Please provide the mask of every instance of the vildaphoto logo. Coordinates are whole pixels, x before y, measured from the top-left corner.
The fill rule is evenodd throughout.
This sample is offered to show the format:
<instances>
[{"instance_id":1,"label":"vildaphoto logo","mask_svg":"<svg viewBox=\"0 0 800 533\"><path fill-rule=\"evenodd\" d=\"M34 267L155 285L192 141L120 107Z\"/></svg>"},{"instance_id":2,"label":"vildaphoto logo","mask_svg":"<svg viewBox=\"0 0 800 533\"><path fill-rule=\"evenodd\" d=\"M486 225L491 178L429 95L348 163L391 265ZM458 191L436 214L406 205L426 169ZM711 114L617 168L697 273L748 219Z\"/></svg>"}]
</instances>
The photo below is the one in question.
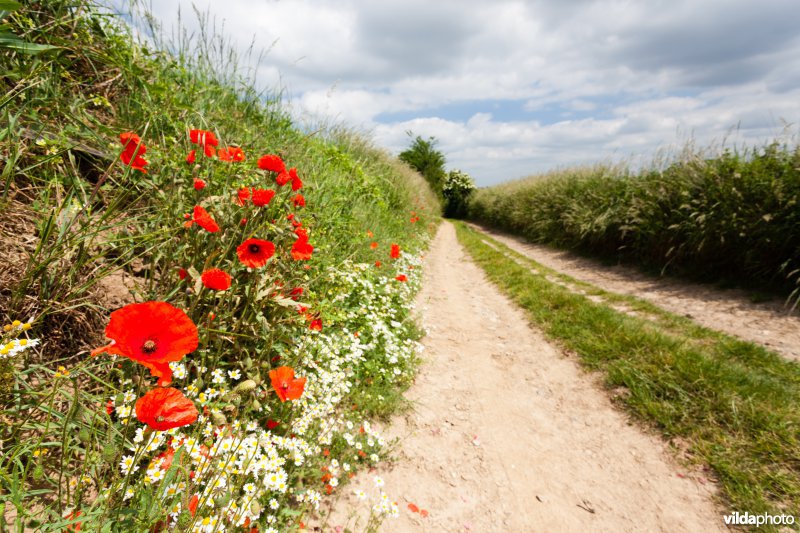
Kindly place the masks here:
<instances>
[{"instance_id":1,"label":"vildaphoto logo","mask_svg":"<svg viewBox=\"0 0 800 533\"><path fill-rule=\"evenodd\" d=\"M735 512L728 515L724 515L724 521L726 525L754 525L757 527L764 525L795 525L795 517L792 515L770 515L766 513L760 514L752 514L748 512L743 513Z\"/></svg>"}]
</instances>

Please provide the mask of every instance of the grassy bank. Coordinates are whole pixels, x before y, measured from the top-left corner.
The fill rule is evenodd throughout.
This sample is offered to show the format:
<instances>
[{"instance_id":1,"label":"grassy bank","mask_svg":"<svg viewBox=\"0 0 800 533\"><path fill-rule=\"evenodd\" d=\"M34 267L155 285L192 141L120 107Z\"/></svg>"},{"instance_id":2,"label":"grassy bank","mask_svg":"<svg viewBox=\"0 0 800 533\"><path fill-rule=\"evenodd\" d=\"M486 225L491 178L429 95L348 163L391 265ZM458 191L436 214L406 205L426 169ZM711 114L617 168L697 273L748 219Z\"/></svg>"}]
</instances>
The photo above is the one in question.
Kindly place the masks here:
<instances>
[{"instance_id":1,"label":"grassy bank","mask_svg":"<svg viewBox=\"0 0 800 533\"><path fill-rule=\"evenodd\" d=\"M597 303L545 278L554 273L500 243L459 223L457 229L460 241L493 282L527 311L531 321L564 347L577 353L588 368L603 372L609 388L625 388L615 397L633 414L671 439L679 440L697 462L711 466L718 477L731 510L800 514L800 465L796 462L800 452L799 417L796 407L800 396L800 368L761 347L701 328L691 322L628 297L616 297L582 284L587 293L601 296L605 301ZM622 298L629 308L652 315L651 321L612 308L611 303L619 303ZM562 275L561 280L576 285L581 284Z\"/></svg>"},{"instance_id":2,"label":"grassy bank","mask_svg":"<svg viewBox=\"0 0 800 533\"><path fill-rule=\"evenodd\" d=\"M800 151L799 147L775 144L747 152L727 151L714 158L690 153L663 169L642 171L638 175L619 168L600 167L566 170L480 190L473 198L470 208L470 218L525 237L533 241L577 250L609 259L635 263L657 271L665 271L711 281L723 281L776 290L787 296L797 289L800 278Z\"/></svg>"},{"instance_id":3,"label":"grassy bank","mask_svg":"<svg viewBox=\"0 0 800 533\"><path fill-rule=\"evenodd\" d=\"M383 441L368 421L398 409L401 390L414 379L416 329L407 311L419 281L418 256L437 221L438 205L422 178L356 134L337 127L305 132L293 124L278 95L264 94L236 69L239 60L221 36L207 32L171 43L172 53L138 44L121 21L97 12L90 2L2 2L6 25L17 41L0 46L3 96L0 111L8 120L0 132L2 167L0 178L0 317L4 325L1 368L0 521L15 531L81 529L96 531L222 531L259 525L261 531L297 529L322 496L340 489L355 469L381 461ZM145 400L166 392L184 399L177 403ZM397 512L388 499L375 507L383 516ZM180 405L179 412L147 411ZM88 352L107 344L94 358ZM174 352L162 355L162 343Z\"/></svg>"}]
</instances>

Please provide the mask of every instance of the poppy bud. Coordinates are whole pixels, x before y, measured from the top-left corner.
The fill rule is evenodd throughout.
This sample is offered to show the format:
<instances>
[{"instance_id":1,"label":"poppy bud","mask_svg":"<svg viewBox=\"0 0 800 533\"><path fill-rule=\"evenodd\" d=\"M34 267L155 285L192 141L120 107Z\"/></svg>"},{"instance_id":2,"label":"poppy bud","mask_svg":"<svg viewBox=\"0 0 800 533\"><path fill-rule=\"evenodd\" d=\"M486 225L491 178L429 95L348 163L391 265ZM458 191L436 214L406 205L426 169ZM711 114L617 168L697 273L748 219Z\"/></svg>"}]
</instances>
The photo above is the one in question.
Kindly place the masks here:
<instances>
[{"instance_id":1,"label":"poppy bud","mask_svg":"<svg viewBox=\"0 0 800 533\"><path fill-rule=\"evenodd\" d=\"M260 411L262 408L262 406L258 400L253 400L253 402L251 404L251 409L255 411Z\"/></svg>"},{"instance_id":2,"label":"poppy bud","mask_svg":"<svg viewBox=\"0 0 800 533\"><path fill-rule=\"evenodd\" d=\"M78 435L78 439L83 443L88 443L91 439L91 435L88 429L84 428L83 428L79 431Z\"/></svg>"},{"instance_id":3,"label":"poppy bud","mask_svg":"<svg viewBox=\"0 0 800 533\"><path fill-rule=\"evenodd\" d=\"M204 387L204 380L200 377L196 380L194 385L199 389L203 389Z\"/></svg>"},{"instance_id":4,"label":"poppy bud","mask_svg":"<svg viewBox=\"0 0 800 533\"><path fill-rule=\"evenodd\" d=\"M42 480L44 476L44 472L43 467L39 464L37 464L34 468L32 474L33 479L36 481L40 481Z\"/></svg>"},{"instance_id":5,"label":"poppy bud","mask_svg":"<svg viewBox=\"0 0 800 533\"><path fill-rule=\"evenodd\" d=\"M227 420L224 414L223 414L219 412L212 412L211 417L212 423L216 426L221 426L227 424Z\"/></svg>"},{"instance_id":6,"label":"poppy bud","mask_svg":"<svg viewBox=\"0 0 800 533\"><path fill-rule=\"evenodd\" d=\"M262 509L260 504L255 500L252 500L250 504L250 510L251 514L256 515L260 514L260 513Z\"/></svg>"},{"instance_id":7,"label":"poppy bud","mask_svg":"<svg viewBox=\"0 0 800 533\"><path fill-rule=\"evenodd\" d=\"M235 392L240 393L246 393L250 392L255 389L257 385L255 381L251 379L248 379L238 384L234 389Z\"/></svg>"},{"instance_id":8,"label":"poppy bud","mask_svg":"<svg viewBox=\"0 0 800 533\"><path fill-rule=\"evenodd\" d=\"M109 444L103 448L102 453L102 457L105 461L110 462L114 461L118 453L117 448L113 444Z\"/></svg>"},{"instance_id":9,"label":"poppy bud","mask_svg":"<svg viewBox=\"0 0 800 533\"><path fill-rule=\"evenodd\" d=\"M244 365L246 369L251 369L253 366L253 360L248 356L246 356L243 361Z\"/></svg>"}]
</instances>

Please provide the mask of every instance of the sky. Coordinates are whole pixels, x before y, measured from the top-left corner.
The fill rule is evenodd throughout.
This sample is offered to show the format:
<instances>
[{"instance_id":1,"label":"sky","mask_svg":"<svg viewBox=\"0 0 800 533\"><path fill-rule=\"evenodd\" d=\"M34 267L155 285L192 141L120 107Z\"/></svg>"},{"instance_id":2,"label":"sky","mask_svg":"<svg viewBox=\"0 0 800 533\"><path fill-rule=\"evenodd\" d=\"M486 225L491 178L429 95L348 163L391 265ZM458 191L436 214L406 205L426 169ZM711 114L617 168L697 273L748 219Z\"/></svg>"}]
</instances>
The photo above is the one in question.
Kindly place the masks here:
<instances>
[{"instance_id":1,"label":"sky","mask_svg":"<svg viewBox=\"0 0 800 533\"><path fill-rule=\"evenodd\" d=\"M627 161L633 165L647 164L690 143L700 148L759 146L776 139L795 141L800 105L800 0L575 0L195 0L194 6L215 20L233 46L243 51L253 43L266 54L249 56L258 87L281 91L300 124L337 123L368 134L376 144L396 154L408 147L413 136L435 137L450 169L462 169L481 187L570 166ZM175 26L180 8L183 23L191 33L197 29L190 0L153 0L149 7L166 32Z\"/></svg>"}]
</instances>

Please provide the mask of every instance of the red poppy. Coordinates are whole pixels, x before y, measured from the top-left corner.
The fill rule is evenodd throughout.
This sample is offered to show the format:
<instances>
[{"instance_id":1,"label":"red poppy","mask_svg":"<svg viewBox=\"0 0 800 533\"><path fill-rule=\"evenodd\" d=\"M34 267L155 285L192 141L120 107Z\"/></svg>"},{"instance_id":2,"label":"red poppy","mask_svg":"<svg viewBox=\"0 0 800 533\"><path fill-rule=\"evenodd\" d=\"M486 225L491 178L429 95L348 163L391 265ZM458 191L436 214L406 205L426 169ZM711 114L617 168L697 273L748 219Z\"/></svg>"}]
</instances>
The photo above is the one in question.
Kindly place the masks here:
<instances>
[{"instance_id":1,"label":"red poppy","mask_svg":"<svg viewBox=\"0 0 800 533\"><path fill-rule=\"evenodd\" d=\"M367 236L370 238L372 238L374 235L372 231L370 230L367 231Z\"/></svg>"},{"instance_id":2,"label":"red poppy","mask_svg":"<svg viewBox=\"0 0 800 533\"><path fill-rule=\"evenodd\" d=\"M292 178L289 172L285 171L283 171L276 176L276 181L279 186L282 186L287 184Z\"/></svg>"},{"instance_id":3,"label":"red poppy","mask_svg":"<svg viewBox=\"0 0 800 533\"><path fill-rule=\"evenodd\" d=\"M82 511L77 510L71 512L67 514L64 518L71 521L67 528L68 531L81 531L82 527L82 522L75 521L83 514Z\"/></svg>"},{"instance_id":4,"label":"red poppy","mask_svg":"<svg viewBox=\"0 0 800 533\"><path fill-rule=\"evenodd\" d=\"M161 460L160 469L166 471L171 467L174 457L175 453L175 449L170 445L167 450L155 457L153 463L157 460Z\"/></svg>"},{"instance_id":5,"label":"red poppy","mask_svg":"<svg viewBox=\"0 0 800 533\"><path fill-rule=\"evenodd\" d=\"M193 186L195 190L201 190L205 188L206 187L206 183L203 179L194 178L193 182Z\"/></svg>"},{"instance_id":6,"label":"red poppy","mask_svg":"<svg viewBox=\"0 0 800 533\"><path fill-rule=\"evenodd\" d=\"M376 242L371 242L370 247L372 249L377 249L378 247L378 243Z\"/></svg>"},{"instance_id":7,"label":"red poppy","mask_svg":"<svg viewBox=\"0 0 800 533\"><path fill-rule=\"evenodd\" d=\"M120 140L123 146L123 151L120 155L120 158L124 164L136 170L146 173L145 167L148 163L143 157L146 152L146 146L141 141L140 137L135 132L125 132L120 134Z\"/></svg>"},{"instance_id":8,"label":"red poppy","mask_svg":"<svg viewBox=\"0 0 800 533\"><path fill-rule=\"evenodd\" d=\"M269 430L276 428L279 424L280 423L269 418L266 424L266 425Z\"/></svg>"},{"instance_id":9,"label":"red poppy","mask_svg":"<svg viewBox=\"0 0 800 533\"><path fill-rule=\"evenodd\" d=\"M420 509L420 514L423 518L427 518L429 516L429 512L427 510L423 509L421 511Z\"/></svg>"},{"instance_id":10,"label":"red poppy","mask_svg":"<svg viewBox=\"0 0 800 533\"><path fill-rule=\"evenodd\" d=\"M292 199L293 205L294 203L295 208L300 207L304 207L305 205L305 200L302 194L296 194Z\"/></svg>"},{"instance_id":11,"label":"red poppy","mask_svg":"<svg viewBox=\"0 0 800 533\"><path fill-rule=\"evenodd\" d=\"M191 498L188 504L188 508L190 512L193 517L195 516L199 501L199 496L198 494L194 494Z\"/></svg>"},{"instance_id":12,"label":"red poppy","mask_svg":"<svg viewBox=\"0 0 800 533\"><path fill-rule=\"evenodd\" d=\"M322 331L323 327L321 319L317 318L312 320L309 326L309 329L313 331Z\"/></svg>"},{"instance_id":13,"label":"red poppy","mask_svg":"<svg viewBox=\"0 0 800 533\"><path fill-rule=\"evenodd\" d=\"M226 290L231 287L231 276L223 270L217 268L213 268L203 272L201 276L201 280L204 286L209 289L221 291Z\"/></svg>"},{"instance_id":14,"label":"red poppy","mask_svg":"<svg viewBox=\"0 0 800 533\"><path fill-rule=\"evenodd\" d=\"M268 205L275 195L275 191L271 189L253 189L252 194L252 201L255 206L260 207Z\"/></svg>"},{"instance_id":15,"label":"red poppy","mask_svg":"<svg viewBox=\"0 0 800 533\"><path fill-rule=\"evenodd\" d=\"M154 430L163 431L174 428L186 426L195 422L198 416L198 412L193 402L187 398L180 390L170 387L152 389L136 401L135 408L136 416L139 421L146 424Z\"/></svg>"},{"instance_id":16,"label":"red poppy","mask_svg":"<svg viewBox=\"0 0 800 533\"><path fill-rule=\"evenodd\" d=\"M295 287L297 288L293 288L290 292L290 298L296 301L301 297L304 291L305 290L301 287Z\"/></svg>"},{"instance_id":17,"label":"red poppy","mask_svg":"<svg viewBox=\"0 0 800 533\"><path fill-rule=\"evenodd\" d=\"M237 194L236 204L240 206L244 206L251 197L251 189L246 187L238 189Z\"/></svg>"},{"instance_id":18,"label":"red poppy","mask_svg":"<svg viewBox=\"0 0 800 533\"><path fill-rule=\"evenodd\" d=\"M279 173L285 172L285 165L283 161L279 156L270 154L261 157L258 161L258 168L264 170Z\"/></svg>"},{"instance_id":19,"label":"red poppy","mask_svg":"<svg viewBox=\"0 0 800 533\"><path fill-rule=\"evenodd\" d=\"M207 157L213 157L216 152L215 148L219 143L213 132L202 130L190 130L190 141L203 147L204 153Z\"/></svg>"},{"instance_id":20,"label":"red poppy","mask_svg":"<svg viewBox=\"0 0 800 533\"><path fill-rule=\"evenodd\" d=\"M218 232L220 229L218 225L207 211L201 206L195 206L193 212L193 217L183 225L188 228L196 223L204 229L212 233Z\"/></svg>"},{"instance_id":21,"label":"red poppy","mask_svg":"<svg viewBox=\"0 0 800 533\"><path fill-rule=\"evenodd\" d=\"M411 512L415 513L419 513L419 507L416 505L412 503L410 503L408 504L408 508Z\"/></svg>"},{"instance_id":22,"label":"red poppy","mask_svg":"<svg viewBox=\"0 0 800 533\"><path fill-rule=\"evenodd\" d=\"M288 171L291 178L292 188L293 191L296 191L302 188L303 184L301 180L298 175L296 168L292 168Z\"/></svg>"},{"instance_id":23,"label":"red poppy","mask_svg":"<svg viewBox=\"0 0 800 533\"><path fill-rule=\"evenodd\" d=\"M105 408L108 415L111 415L114 411L115 408L113 400L109 399L106 404Z\"/></svg>"},{"instance_id":24,"label":"red poppy","mask_svg":"<svg viewBox=\"0 0 800 533\"><path fill-rule=\"evenodd\" d=\"M186 158L186 163L188 164L192 164L196 162L196 150L191 150L188 154Z\"/></svg>"},{"instance_id":25,"label":"red poppy","mask_svg":"<svg viewBox=\"0 0 800 533\"><path fill-rule=\"evenodd\" d=\"M291 255L294 260L310 260L312 256L313 246L308 243L308 237L304 230L301 233L301 228L297 230L298 238L292 246Z\"/></svg>"},{"instance_id":26,"label":"red poppy","mask_svg":"<svg viewBox=\"0 0 800 533\"><path fill-rule=\"evenodd\" d=\"M245 155L240 147L227 147L219 150L217 153L218 158L222 161L231 162L240 162L245 160Z\"/></svg>"},{"instance_id":27,"label":"red poppy","mask_svg":"<svg viewBox=\"0 0 800 533\"><path fill-rule=\"evenodd\" d=\"M375 266L377 267L381 267L382 264L381 261L377 260L379 261L375 261Z\"/></svg>"},{"instance_id":28,"label":"red poppy","mask_svg":"<svg viewBox=\"0 0 800 533\"><path fill-rule=\"evenodd\" d=\"M180 361L186 354L193 352L198 347L198 333L195 325L185 312L165 302L151 302L130 304L111 313L109 323L105 331L105 336L113 340L110 344L96 349L91 352L93 356L103 352L127 357L150 369L152 375L159 378L159 385L167 385L171 380L172 373L168 362Z\"/></svg>"},{"instance_id":29,"label":"red poppy","mask_svg":"<svg viewBox=\"0 0 800 533\"><path fill-rule=\"evenodd\" d=\"M306 378L295 378L294 370L290 367L286 366L282 366L269 372L271 383L282 403L287 400L295 400L300 398L303 394Z\"/></svg>"},{"instance_id":30,"label":"red poppy","mask_svg":"<svg viewBox=\"0 0 800 533\"><path fill-rule=\"evenodd\" d=\"M407 282L407 276L403 274L399 274L395 279L398 281L403 282Z\"/></svg>"},{"instance_id":31,"label":"red poppy","mask_svg":"<svg viewBox=\"0 0 800 533\"><path fill-rule=\"evenodd\" d=\"M396 244L392 244L391 246L390 255L391 258L395 259L399 258L401 253L400 246Z\"/></svg>"},{"instance_id":32,"label":"red poppy","mask_svg":"<svg viewBox=\"0 0 800 533\"><path fill-rule=\"evenodd\" d=\"M247 267L252 268L259 268L264 266L270 258L274 255L275 247L273 243L269 241L252 238L250 238L237 247L237 254L241 263Z\"/></svg>"},{"instance_id":33,"label":"red poppy","mask_svg":"<svg viewBox=\"0 0 800 533\"><path fill-rule=\"evenodd\" d=\"M185 280L188 275L188 271L184 268L180 267L178 273L180 281Z\"/></svg>"}]
</instances>

